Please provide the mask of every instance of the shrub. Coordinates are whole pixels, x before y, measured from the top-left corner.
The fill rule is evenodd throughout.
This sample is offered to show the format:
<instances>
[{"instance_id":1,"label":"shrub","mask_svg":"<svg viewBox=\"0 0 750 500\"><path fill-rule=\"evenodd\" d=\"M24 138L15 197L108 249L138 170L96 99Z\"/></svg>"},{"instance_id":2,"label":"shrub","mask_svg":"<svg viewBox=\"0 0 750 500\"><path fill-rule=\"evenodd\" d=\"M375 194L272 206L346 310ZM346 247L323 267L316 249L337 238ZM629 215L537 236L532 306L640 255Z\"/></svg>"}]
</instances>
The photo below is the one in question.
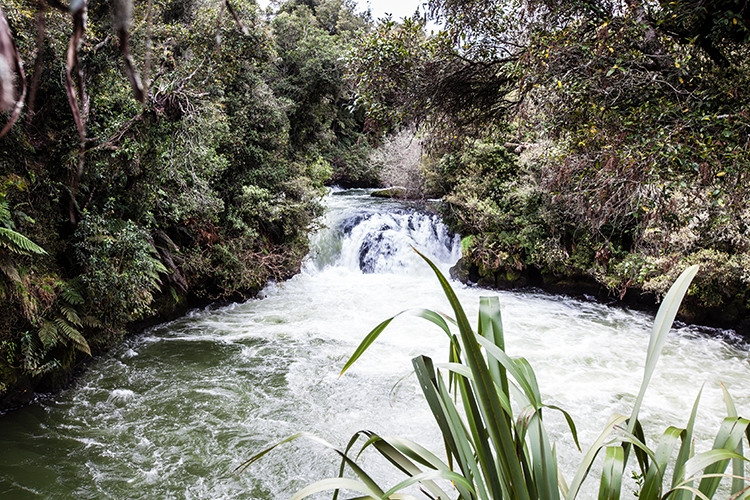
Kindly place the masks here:
<instances>
[{"instance_id":1,"label":"shrub","mask_svg":"<svg viewBox=\"0 0 750 500\"><path fill-rule=\"evenodd\" d=\"M158 290L160 283L159 273L167 273L166 269L156 257L157 253L150 241L150 235L131 221L108 219L101 215L85 213L75 233L75 258L85 271L79 276L87 296L96 300L95 306L102 316L102 321L105 326L119 328L125 323L139 319L151 312L150 307L153 300L153 293Z\"/></svg>"}]
</instances>

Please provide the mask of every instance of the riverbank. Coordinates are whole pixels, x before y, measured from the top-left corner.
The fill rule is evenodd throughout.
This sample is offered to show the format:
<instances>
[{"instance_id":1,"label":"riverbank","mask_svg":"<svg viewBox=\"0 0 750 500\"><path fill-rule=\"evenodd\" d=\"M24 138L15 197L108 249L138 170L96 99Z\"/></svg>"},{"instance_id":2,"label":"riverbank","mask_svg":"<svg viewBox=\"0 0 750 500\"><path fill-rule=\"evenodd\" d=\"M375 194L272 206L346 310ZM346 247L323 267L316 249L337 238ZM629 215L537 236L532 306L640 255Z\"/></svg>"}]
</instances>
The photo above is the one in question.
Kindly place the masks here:
<instances>
[{"instance_id":1,"label":"riverbank","mask_svg":"<svg viewBox=\"0 0 750 500\"><path fill-rule=\"evenodd\" d=\"M451 277L465 284L474 284L483 287L501 290L540 290L557 295L568 295L577 299L594 300L607 305L617 305L655 313L661 302L654 293L635 286L629 287L617 294L608 289L592 277L583 274L562 277L543 272L535 266L528 266L521 270L499 270L489 271L463 257L451 270ZM709 327L713 329L732 330L746 340L750 340L750 315L746 307L741 304L732 304L728 307L705 307L695 297L687 296L683 302L676 319L686 324Z\"/></svg>"},{"instance_id":2,"label":"riverbank","mask_svg":"<svg viewBox=\"0 0 750 500\"><path fill-rule=\"evenodd\" d=\"M142 332L148 328L184 317L189 311L197 309L214 309L255 298L269 281L282 281L290 278L299 272L303 258L298 258L287 268L285 273L276 273L261 284L222 294L217 287L217 283L205 282L178 295L171 293L155 293L150 314L121 326L117 334L97 333L95 329L84 329L83 333L91 344L90 354L74 351L44 373L38 374L25 370L23 365L14 365L6 359L0 359L0 379L2 386L0 393L0 414L20 408L32 402L37 394L55 393L69 386L85 371L88 365L122 343L129 337ZM290 252L299 255L305 252Z\"/></svg>"}]
</instances>

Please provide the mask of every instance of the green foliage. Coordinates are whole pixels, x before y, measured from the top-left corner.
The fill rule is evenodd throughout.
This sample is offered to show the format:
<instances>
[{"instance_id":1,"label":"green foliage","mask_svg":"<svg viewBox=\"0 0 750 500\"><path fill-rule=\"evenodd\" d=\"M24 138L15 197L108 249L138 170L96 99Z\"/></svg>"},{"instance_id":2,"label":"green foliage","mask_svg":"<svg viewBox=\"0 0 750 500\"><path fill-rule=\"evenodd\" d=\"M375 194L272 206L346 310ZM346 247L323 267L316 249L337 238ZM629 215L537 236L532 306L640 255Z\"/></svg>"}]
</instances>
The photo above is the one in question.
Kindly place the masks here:
<instances>
[{"instance_id":1,"label":"green foliage","mask_svg":"<svg viewBox=\"0 0 750 500\"><path fill-rule=\"evenodd\" d=\"M157 258L157 251L150 242L148 233L131 221L108 219L101 215L86 213L76 231L74 247L76 261L85 270L80 276L81 282L87 296L96 299L96 308L101 315L103 324L113 327L138 319L151 312L150 306L153 300L153 294L158 290L161 283L160 274L164 274L168 271Z\"/></svg>"},{"instance_id":2,"label":"green foliage","mask_svg":"<svg viewBox=\"0 0 750 500\"><path fill-rule=\"evenodd\" d=\"M12 265L8 252L19 255L24 255L28 256L34 254L40 255L48 253L44 249L19 232L15 231L15 225L13 221L9 203L3 189L0 193L0 267L8 267Z\"/></svg>"},{"instance_id":3,"label":"green foliage","mask_svg":"<svg viewBox=\"0 0 750 500\"><path fill-rule=\"evenodd\" d=\"M349 74L357 94L356 103L362 106L367 114L367 129L375 138L413 125L422 126L429 132L424 141L434 149L444 151L461 144L467 138L486 137L490 132L505 129L505 115L517 106L516 78L509 66L517 57L514 53L508 54L502 49L492 50L478 49L475 53L464 35L473 28L467 24L460 34L446 30L429 37L425 36L425 20L417 17L398 23L389 19L381 20L371 32L362 35L349 54ZM499 7L497 11L510 10Z\"/></svg>"},{"instance_id":4,"label":"green foliage","mask_svg":"<svg viewBox=\"0 0 750 500\"><path fill-rule=\"evenodd\" d=\"M750 77L747 2L731 0L719 2L562 1L546 0L467 2L460 0L434 0L428 3L431 16L440 18L444 30L428 38L418 23L383 21L356 46L350 58L351 77L373 131L379 133L410 124L422 125L430 156L424 164L427 189L450 203L443 211L457 233L477 236L464 258L485 273L542 273L546 284L569 278L594 280L622 298L631 287L662 297L670 279L687 263L701 261L710 252L715 252L691 292L690 305L714 310L726 301L745 302L749 289L741 273L732 270L747 259L750 239L749 211L750 159L747 141ZM717 320L722 326L736 326L744 308L727 323ZM510 168L491 168L493 162ZM481 157L497 153L503 158Z\"/></svg>"},{"instance_id":5,"label":"green foliage","mask_svg":"<svg viewBox=\"0 0 750 500\"><path fill-rule=\"evenodd\" d=\"M23 255L36 254L43 254L47 253L43 249L21 234L11 229L0 227L0 245L11 252Z\"/></svg>"},{"instance_id":6,"label":"green foliage","mask_svg":"<svg viewBox=\"0 0 750 500\"><path fill-rule=\"evenodd\" d=\"M345 450L337 451L342 458L339 478L324 479L301 490L293 498L304 498L320 491L339 490L357 491L370 498L402 498L401 490L418 482L427 498L495 499L504 498L576 499L597 455L604 455L598 498L620 498L623 478L630 459L636 457L641 499L715 498L722 479L730 477L733 499L746 495L743 461L743 439L750 439L750 420L739 417L729 394L724 390L727 414L718 431L711 450L697 453L693 447L693 433L700 393L684 428L669 426L650 447L639 420L640 407L681 301L698 269L694 266L685 270L670 289L655 319L647 353L643 380L630 416L613 415L599 436L585 453L572 480L566 482L558 468L555 449L546 431L543 417L554 411L560 411L568 423L574 443L578 446L576 426L565 410L544 403L533 369L525 359L511 357L505 351L498 297L481 297L477 329L473 329L449 283L429 260L425 258L435 272L454 313L452 318L427 310L404 311L422 317L440 328L451 340L448 363L436 364L425 355L414 358L413 363L422 391L444 439L446 458L439 458L418 444L404 439L380 436L363 430L353 436ZM382 487L350 457L360 437L366 441L357 452L357 457L368 448L373 449L408 477L388 490ZM396 317L384 321L368 334L344 366L342 374L363 355ZM244 470L278 445L307 435L297 434L260 452L237 469ZM452 487L448 493L436 479L449 480ZM343 477L347 467L357 479ZM732 472L726 472L731 460L733 464Z\"/></svg>"},{"instance_id":7,"label":"green foliage","mask_svg":"<svg viewBox=\"0 0 750 500\"><path fill-rule=\"evenodd\" d=\"M377 131L390 132L406 119L409 112L408 104L409 88L426 55L426 48L422 44L424 38L421 25L408 20L401 24L388 20L380 20L372 33L363 34L357 44L352 47L348 67L358 93L358 103L364 107L368 117L373 123L368 126Z\"/></svg>"},{"instance_id":8,"label":"green foliage","mask_svg":"<svg viewBox=\"0 0 750 500\"><path fill-rule=\"evenodd\" d=\"M61 281L55 284L59 293L53 306L47 315L48 319L43 320L37 332L38 337L45 349L49 349L61 344L66 345L70 344L76 349L91 356L91 349L81 330L85 327L101 327L102 325L96 318L84 315L81 311L86 302L82 279L78 278L69 282Z\"/></svg>"},{"instance_id":9,"label":"green foliage","mask_svg":"<svg viewBox=\"0 0 750 500\"><path fill-rule=\"evenodd\" d=\"M134 2L131 9L112 11L120 3L88 2L88 20L77 54L68 54L72 15L46 1L13 0L2 5L27 76L27 106L12 130L0 140L0 341L13 347L13 360L0 375L9 392L0 398L0 409L16 387L29 394L41 377L63 380L81 353L100 351L119 339L129 323L162 310L172 312L193 297L229 298L253 296L270 279L284 279L297 269L307 249L306 231L321 210L320 194L335 170L341 174L363 168L369 147L362 136L363 114L351 104L343 74L346 45L367 20L350 1L290 2L273 15L261 15L255 1L207 2ZM73 120L65 77L69 55L77 55L82 80L73 84L81 120ZM144 90L140 99L132 76L138 74ZM77 283L78 296L60 283ZM130 26L126 45L118 30Z\"/></svg>"},{"instance_id":10,"label":"green foliage","mask_svg":"<svg viewBox=\"0 0 750 500\"><path fill-rule=\"evenodd\" d=\"M472 235L471 243L463 247L463 256L487 270L520 271L531 264L544 269L555 266L554 251L557 242L549 236L550 228L555 226L555 217L546 208L548 201L546 193L530 182L517 157L510 153L505 146L488 142L477 142L465 147L461 152L443 156L429 174L441 179L448 193L444 198L449 204L443 208L445 220L461 234Z\"/></svg>"}]
</instances>

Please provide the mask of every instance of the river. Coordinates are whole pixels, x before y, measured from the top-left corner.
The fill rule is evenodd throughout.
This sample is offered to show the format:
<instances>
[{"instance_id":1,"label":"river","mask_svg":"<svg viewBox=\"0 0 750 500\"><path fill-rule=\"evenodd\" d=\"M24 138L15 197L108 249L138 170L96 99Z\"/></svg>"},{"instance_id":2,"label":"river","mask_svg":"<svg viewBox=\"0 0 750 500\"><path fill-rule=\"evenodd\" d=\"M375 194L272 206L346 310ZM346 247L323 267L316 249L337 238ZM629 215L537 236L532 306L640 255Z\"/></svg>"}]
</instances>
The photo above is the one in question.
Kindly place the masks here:
<instances>
[{"instance_id":1,"label":"river","mask_svg":"<svg viewBox=\"0 0 750 500\"><path fill-rule=\"evenodd\" d=\"M299 431L309 431L343 448L353 432L362 429L411 438L439 452L441 440L413 376L409 377L412 356L426 354L441 362L447 357L447 341L436 327L418 318L400 317L350 371L339 379L339 370L361 340L380 321L412 306L450 311L433 274L410 247L426 252L445 272L459 258L460 246L435 216L408 210L390 201L372 199L365 191L337 191L327 197L326 227L311 236L312 251L300 274L285 283L269 285L258 299L226 307L192 311L184 317L128 338L121 346L93 362L68 390L40 397L29 406L0 417L0 497L18 499L282 499L313 480L336 474L338 463L334 454L314 443L300 441L279 448L238 476L231 470L265 445ZM455 284L456 292L474 318L480 295L499 294L509 355L526 357L535 369L546 402L566 408L576 420L584 449L593 441L612 412L628 414L639 386L652 319L650 314L542 293L492 291ZM725 331L707 335L692 326L673 330L640 413L648 433L660 432L668 425L684 426L701 384L705 384L697 425L697 451L706 449L725 412L719 382L723 382L734 396L741 415L750 408L750 368L748 352ZM549 413L548 424L568 481L581 457L565 429L564 421ZM385 482L400 478L375 457L365 457L365 466ZM598 478L589 478L587 496L598 486Z\"/></svg>"}]
</instances>

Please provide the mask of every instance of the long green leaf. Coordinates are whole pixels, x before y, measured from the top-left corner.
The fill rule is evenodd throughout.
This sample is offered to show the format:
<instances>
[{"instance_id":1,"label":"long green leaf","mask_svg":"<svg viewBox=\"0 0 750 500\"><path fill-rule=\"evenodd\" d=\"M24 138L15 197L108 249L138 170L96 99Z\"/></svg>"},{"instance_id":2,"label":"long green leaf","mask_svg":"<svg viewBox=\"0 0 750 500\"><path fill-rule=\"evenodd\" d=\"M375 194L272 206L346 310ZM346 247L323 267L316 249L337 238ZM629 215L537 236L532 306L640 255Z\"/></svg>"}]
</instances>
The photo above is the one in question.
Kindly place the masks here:
<instances>
[{"instance_id":1,"label":"long green leaf","mask_svg":"<svg viewBox=\"0 0 750 500\"><path fill-rule=\"evenodd\" d=\"M679 441L684 440L685 430L670 426L664 432L661 437L651 465L648 470L639 497L642 500L655 500L661 497L661 493L663 489L662 485L664 478L667 465L674 449Z\"/></svg>"},{"instance_id":2,"label":"long green leaf","mask_svg":"<svg viewBox=\"0 0 750 500\"><path fill-rule=\"evenodd\" d=\"M463 377L470 381L474 380L471 370L465 365L458 363L436 363L435 367L442 370L445 370ZM512 409L510 400L506 394L500 391L499 386L498 389L497 395L504 410L510 415L512 415Z\"/></svg>"},{"instance_id":3,"label":"long green leaf","mask_svg":"<svg viewBox=\"0 0 750 500\"><path fill-rule=\"evenodd\" d=\"M673 473L672 490L685 479L684 473L685 465L692 456L693 446L693 438L694 426L697 414L698 407L702 393L703 385L701 387L692 408L690 417L687 424L681 446L676 459ZM672 498L675 500L689 500L691 498L691 492L686 489L679 489ZM687 481L686 486L692 486L692 481Z\"/></svg>"},{"instance_id":4,"label":"long green leaf","mask_svg":"<svg viewBox=\"0 0 750 500\"><path fill-rule=\"evenodd\" d=\"M553 405L546 405L545 403L544 407L552 409L558 411L563 414L570 431L575 444L578 450L581 451L581 447L578 438L577 430L574 421L569 413L563 409L557 406Z\"/></svg>"},{"instance_id":5,"label":"long green leaf","mask_svg":"<svg viewBox=\"0 0 750 500\"><path fill-rule=\"evenodd\" d=\"M430 310L417 308L402 311L394 316L382 322L373 329L363 340L355 350L340 372L340 376L344 374L362 355L369 348L392 321L401 315L408 314L417 316L427 320L435 324L439 327L452 339L449 327L442 315Z\"/></svg>"},{"instance_id":6,"label":"long green leaf","mask_svg":"<svg viewBox=\"0 0 750 500\"><path fill-rule=\"evenodd\" d=\"M353 479L345 478L328 478L316 482L300 490L290 498L293 500L300 500L319 492L342 489L364 493L366 498L380 499L389 497L383 497L381 493L370 489L362 483Z\"/></svg>"},{"instance_id":7,"label":"long green leaf","mask_svg":"<svg viewBox=\"0 0 750 500\"><path fill-rule=\"evenodd\" d=\"M587 451L577 470L569 488L566 500L572 500L576 498L582 484L589 472L598 453L609 439L617 427L628 419L621 415L613 415L605 425L604 429L597 439Z\"/></svg>"},{"instance_id":8,"label":"long green leaf","mask_svg":"<svg viewBox=\"0 0 750 500\"><path fill-rule=\"evenodd\" d=\"M529 492L515 447L510 427L505 418L505 413L500 403L488 368L477 342L477 338L469 323L463 308L447 280L440 271L427 257L417 252L428 264L433 270L454 312L464 346L467 363L474 374L477 395L490 438L497 452L498 463L500 468L499 475L505 491L513 492L517 500L530 500Z\"/></svg>"},{"instance_id":9,"label":"long green leaf","mask_svg":"<svg viewBox=\"0 0 750 500\"><path fill-rule=\"evenodd\" d=\"M478 334L493 342L498 348L504 351L505 349L504 337L499 300L497 296L491 296L487 297L480 297L479 315L478 324ZM496 359L488 360L488 365L491 373L502 393L508 394L507 376L503 367Z\"/></svg>"},{"instance_id":10,"label":"long green leaf","mask_svg":"<svg viewBox=\"0 0 750 500\"><path fill-rule=\"evenodd\" d=\"M341 486L342 489L352 489L370 495L374 495L375 498L379 498L383 495L383 490L352 460L344 453L328 442L312 434L305 432L301 432L290 436L266 448L241 464L234 469L234 473L242 473L252 464L279 446L301 438L309 439L335 451L347 464L360 479L363 482L355 481L353 482L361 486L359 489L345 486ZM322 490L316 490L301 496L297 496L294 498L303 498L311 494ZM324 481L332 481L341 480L344 478L334 478ZM339 489L334 487L325 489ZM306 488L301 491L308 490ZM314 484L320 484L320 482Z\"/></svg>"},{"instance_id":11,"label":"long green leaf","mask_svg":"<svg viewBox=\"0 0 750 500\"><path fill-rule=\"evenodd\" d=\"M505 367L507 371L516 381L521 388L528 399L531 405L538 409L542 406L540 392L535 377L530 377L528 371L528 363L524 358L512 359L505 352L501 350L489 340L482 337L475 338L479 344L486 349L487 353Z\"/></svg>"},{"instance_id":12,"label":"long green leaf","mask_svg":"<svg viewBox=\"0 0 750 500\"><path fill-rule=\"evenodd\" d=\"M425 472L403 481L393 487L384 494L381 498L390 498L396 493L404 489L417 483L421 483L425 481L433 481L439 479L449 480L457 486L460 485L471 493L476 495L470 482L463 476L454 472L445 470L433 471Z\"/></svg>"},{"instance_id":13,"label":"long green leaf","mask_svg":"<svg viewBox=\"0 0 750 500\"><path fill-rule=\"evenodd\" d=\"M373 445L380 454L411 477L418 476L424 472L416 465L412 459L397 448L386 438L381 438L369 432L371 439L376 438ZM420 481L424 487L428 489L435 497L442 498L449 498L448 494L439 487L434 481L425 478ZM425 460L424 456L416 453L411 453L412 457L416 457L422 465L426 465L434 470L449 471L448 467L440 461L434 462L429 462Z\"/></svg>"},{"instance_id":14,"label":"long green leaf","mask_svg":"<svg viewBox=\"0 0 750 500\"><path fill-rule=\"evenodd\" d=\"M442 378L438 376L436 380L439 393L453 434L457 443L464 476L476 486L476 493L480 499L488 499L493 498L489 494L482 469L478 461L476 450L480 448L480 444L474 441L474 437L485 433L473 434L459 413ZM466 409L470 414L473 422L481 418L474 402L471 407ZM485 463L485 467L488 463L494 466L494 461ZM494 493L501 495L501 491Z\"/></svg>"},{"instance_id":15,"label":"long green leaf","mask_svg":"<svg viewBox=\"0 0 750 500\"><path fill-rule=\"evenodd\" d=\"M485 425L482 421L482 417L471 383L474 377L457 377L455 383L459 390L469 430L471 434L476 454L476 459L480 467L480 471L493 498L499 498L503 497L501 484L497 472L497 467ZM510 406L504 394L498 393L502 403Z\"/></svg>"},{"instance_id":16,"label":"long green leaf","mask_svg":"<svg viewBox=\"0 0 750 500\"><path fill-rule=\"evenodd\" d=\"M647 353L644 375L629 421L628 431L633 433L643 399L661 353L666 342L668 333L673 323L682 301L693 279L698 272L699 266L695 265L685 269L670 288L658 310L653 326Z\"/></svg>"},{"instance_id":17,"label":"long green leaf","mask_svg":"<svg viewBox=\"0 0 750 500\"><path fill-rule=\"evenodd\" d=\"M433 453L417 443L404 438L392 437L381 438L406 456L417 462L434 469L450 469L447 465Z\"/></svg>"},{"instance_id":18,"label":"long green leaf","mask_svg":"<svg viewBox=\"0 0 750 500\"><path fill-rule=\"evenodd\" d=\"M622 446L607 446L605 452L605 456L601 478L598 499L601 500L619 500L621 491L622 477L624 466L624 451Z\"/></svg>"},{"instance_id":19,"label":"long green leaf","mask_svg":"<svg viewBox=\"0 0 750 500\"><path fill-rule=\"evenodd\" d=\"M745 473L745 466L744 461L736 459L732 459L733 474L732 487L731 491L734 496L745 489L744 479ZM720 383L724 397L724 399L728 417L739 417L733 399L724 384ZM735 451L740 455L743 455L743 444L741 439Z\"/></svg>"},{"instance_id":20,"label":"long green leaf","mask_svg":"<svg viewBox=\"0 0 750 500\"><path fill-rule=\"evenodd\" d=\"M721 450L733 451L736 456L731 458L745 461L745 458L735 452L740 443L750 422L749 420L737 417L732 418L728 416L722 423L715 439L712 451ZM721 478L712 477L702 479L699 485L699 490L711 498L720 484ZM726 460L724 461L717 461L713 463L705 469L704 474L723 473L730 461Z\"/></svg>"},{"instance_id":21,"label":"long green leaf","mask_svg":"<svg viewBox=\"0 0 750 500\"><path fill-rule=\"evenodd\" d=\"M420 445L411 441L402 438L384 437L381 442L386 442L405 456L432 469L444 471L449 471L450 469L446 464L431 452ZM444 492L440 493L435 488L439 489L436 484L434 488L429 488L431 482L422 480L422 484L427 486L436 498L447 499L451 497ZM455 484L462 498L469 498L473 491L466 488L460 483Z\"/></svg>"},{"instance_id":22,"label":"long green leaf","mask_svg":"<svg viewBox=\"0 0 750 500\"><path fill-rule=\"evenodd\" d=\"M558 467L557 462L552 450L547 433L542 420L541 410L535 410L532 416L529 425L529 445L532 455L533 471L534 479L539 498L547 500L556 500L560 498L558 484Z\"/></svg>"},{"instance_id":23,"label":"long green leaf","mask_svg":"<svg viewBox=\"0 0 750 500\"><path fill-rule=\"evenodd\" d=\"M468 460L465 434L457 431L461 429L452 419L445 404L450 403L450 395L444 400L438 386L437 376L430 358L424 356L420 356L412 360L421 388L440 430L446 445L446 455L455 457L462 472L470 475L472 467Z\"/></svg>"},{"instance_id":24,"label":"long green leaf","mask_svg":"<svg viewBox=\"0 0 750 500\"><path fill-rule=\"evenodd\" d=\"M719 462L725 462L734 458L745 459L733 451L724 449L714 449L697 454L688 461L685 466L685 478L690 479L696 477L699 472ZM706 472L701 475L704 479L718 479L727 475L720 473L712 473Z\"/></svg>"},{"instance_id":25,"label":"long green leaf","mask_svg":"<svg viewBox=\"0 0 750 500\"><path fill-rule=\"evenodd\" d=\"M360 431L352 436L344 450L342 459L340 464L338 476L336 477L343 477L346 469L346 461L344 457L348 458L349 453L361 436L363 435L367 436L366 432ZM332 500L337 500L340 492L339 490L335 490ZM362 448L363 450L369 444L366 442ZM360 456L358 454L357 458Z\"/></svg>"}]
</instances>

